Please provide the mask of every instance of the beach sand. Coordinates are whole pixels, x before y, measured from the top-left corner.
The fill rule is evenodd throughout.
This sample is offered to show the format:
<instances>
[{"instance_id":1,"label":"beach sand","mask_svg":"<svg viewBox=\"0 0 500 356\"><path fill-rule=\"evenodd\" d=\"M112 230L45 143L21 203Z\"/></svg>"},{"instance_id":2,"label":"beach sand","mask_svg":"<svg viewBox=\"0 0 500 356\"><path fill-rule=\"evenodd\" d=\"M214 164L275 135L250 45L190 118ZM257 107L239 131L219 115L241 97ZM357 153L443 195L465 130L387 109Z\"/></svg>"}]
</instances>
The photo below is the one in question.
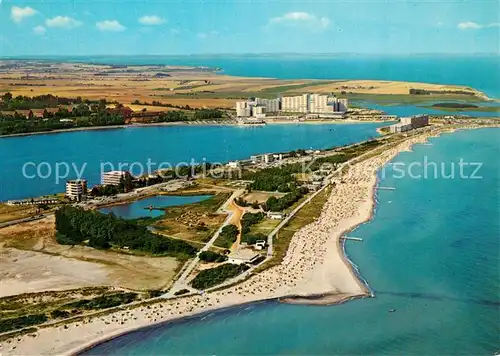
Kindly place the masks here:
<instances>
[{"instance_id":1,"label":"beach sand","mask_svg":"<svg viewBox=\"0 0 500 356\"><path fill-rule=\"evenodd\" d=\"M344 253L341 236L371 218L374 205L374 190L376 183L376 171L400 152L409 150L413 144L425 142L430 134L426 133L409 138L395 147L388 148L379 155L350 166L349 173L340 178L336 178L328 200L316 221L304 227L293 236L288 251L281 264L254 275L242 282L229 288L199 295L159 301L147 306L132 306L128 309L59 326L42 328L32 334L15 337L0 344L0 355L34 355L73 354L104 340L109 339L138 328L222 308L258 301L280 298L288 302L315 304L331 304L353 298L371 296L371 291L360 278ZM298 296L303 298L289 298Z\"/></svg>"}]
</instances>

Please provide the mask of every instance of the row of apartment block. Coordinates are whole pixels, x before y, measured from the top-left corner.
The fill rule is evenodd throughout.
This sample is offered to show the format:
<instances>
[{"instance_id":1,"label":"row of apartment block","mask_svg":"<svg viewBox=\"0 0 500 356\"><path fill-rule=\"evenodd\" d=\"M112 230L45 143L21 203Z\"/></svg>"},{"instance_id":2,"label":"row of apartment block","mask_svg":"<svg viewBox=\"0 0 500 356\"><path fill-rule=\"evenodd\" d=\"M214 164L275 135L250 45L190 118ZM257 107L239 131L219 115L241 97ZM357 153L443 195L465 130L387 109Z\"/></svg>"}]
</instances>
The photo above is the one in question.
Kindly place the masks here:
<instances>
[{"instance_id":1,"label":"row of apartment block","mask_svg":"<svg viewBox=\"0 0 500 356\"><path fill-rule=\"evenodd\" d=\"M255 117L259 118L263 117L268 113L275 113L284 112L291 113L320 114L325 115L337 113L345 113L348 109L348 99L340 99L333 95L315 94L307 94L309 93L295 96L285 96L280 98L272 99L255 98L252 100L236 102L236 113L238 117Z\"/></svg>"}]
</instances>

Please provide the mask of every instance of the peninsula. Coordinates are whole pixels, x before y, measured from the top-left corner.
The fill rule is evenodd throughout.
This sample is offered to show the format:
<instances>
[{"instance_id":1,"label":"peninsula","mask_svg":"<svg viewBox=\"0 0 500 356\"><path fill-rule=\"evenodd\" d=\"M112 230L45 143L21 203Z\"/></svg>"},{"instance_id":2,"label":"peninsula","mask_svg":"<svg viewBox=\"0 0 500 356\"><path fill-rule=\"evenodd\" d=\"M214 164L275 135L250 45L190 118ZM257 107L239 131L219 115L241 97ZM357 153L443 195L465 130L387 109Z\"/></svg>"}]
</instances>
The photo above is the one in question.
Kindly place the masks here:
<instances>
[{"instance_id":1,"label":"peninsula","mask_svg":"<svg viewBox=\"0 0 500 356\"><path fill-rule=\"evenodd\" d=\"M458 129L498 126L496 119L455 117L448 115L421 115L404 118L390 127L379 129L384 135L351 145L326 149L268 153L228 162L222 168L206 163L183 167L182 174L170 171L135 177L124 171L103 172L103 183L88 190L85 179L67 181L67 193L0 204L0 250L4 253L0 321L0 354L5 355L28 354L74 354L96 343L135 329L223 308L265 300L325 305L374 296L370 287L357 272L344 252L345 235L372 216L377 185L376 172L399 153L440 134ZM356 107L356 103L366 100L381 104L411 103L425 106L430 100L442 102L459 101L461 105L445 104L446 108L480 108L480 103L489 99L483 93L468 87L406 82L348 80L286 80L230 77L207 67L127 66L11 60L0 62L0 134L5 136L87 129L116 128L127 125L224 124L252 123L255 116L262 115L268 122L319 122L319 113L329 116L342 112L342 121L396 120L379 111ZM153 201L146 209L160 214L128 219L103 212L149 199ZM206 199L183 205L161 205L158 201L174 196L204 195ZM221 174L216 178L203 176L206 171ZM290 116L283 116L283 109L293 111Z\"/></svg>"},{"instance_id":2,"label":"peninsula","mask_svg":"<svg viewBox=\"0 0 500 356\"><path fill-rule=\"evenodd\" d=\"M356 298L373 296L369 286L357 273L344 253L342 236L371 217L374 205L374 192L376 188L376 171L400 152L411 149L412 145L425 142L428 138L459 128L473 128L481 126L471 121L453 125L440 124L411 131L404 134L387 135L375 142L348 147L346 152L357 152L328 175L323 186L296 205L289 218L277 227L278 233L270 233L269 248L264 261L214 287L209 287L202 293L184 290L185 283L174 284L166 294L152 294L150 298L135 302L124 298L129 297L127 293L120 296L121 302L101 311L86 312L82 314L59 316L52 321L13 333L7 333L2 336L1 351L4 355L27 354L74 354L103 340L111 338L138 328L227 307L264 300L278 299L286 302L332 304ZM190 274L190 265L178 272L181 277ZM84 295L96 291L75 291ZM225 205L220 209L235 209ZM227 223L233 221L229 216Z\"/></svg>"}]
</instances>

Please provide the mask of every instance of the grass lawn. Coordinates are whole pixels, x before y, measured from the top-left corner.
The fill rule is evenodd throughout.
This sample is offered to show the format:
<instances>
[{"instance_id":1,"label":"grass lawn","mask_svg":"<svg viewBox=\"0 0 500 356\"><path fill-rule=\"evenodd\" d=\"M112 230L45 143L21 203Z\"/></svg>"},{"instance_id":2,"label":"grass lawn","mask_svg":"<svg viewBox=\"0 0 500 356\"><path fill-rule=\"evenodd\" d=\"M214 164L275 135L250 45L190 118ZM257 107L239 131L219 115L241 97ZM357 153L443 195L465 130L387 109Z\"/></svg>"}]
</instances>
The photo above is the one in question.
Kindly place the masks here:
<instances>
[{"instance_id":1,"label":"grass lawn","mask_svg":"<svg viewBox=\"0 0 500 356\"><path fill-rule=\"evenodd\" d=\"M187 205L170 207L166 208L165 215L154 224L154 227L166 235L185 240L199 242L207 242L227 217L222 214L216 214L216 212L223 203L229 198L230 193L216 193L212 198L196 203Z\"/></svg>"},{"instance_id":2,"label":"grass lawn","mask_svg":"<svg viewBox=\"0 0 500 356\"><path fill-rule=\"evenodd\" d=\"M281 222L280 220L266 219L266 218L256 224L251 226L249 235L251 235L261 233L267 235Z\"/></svg>"}]
</instances>

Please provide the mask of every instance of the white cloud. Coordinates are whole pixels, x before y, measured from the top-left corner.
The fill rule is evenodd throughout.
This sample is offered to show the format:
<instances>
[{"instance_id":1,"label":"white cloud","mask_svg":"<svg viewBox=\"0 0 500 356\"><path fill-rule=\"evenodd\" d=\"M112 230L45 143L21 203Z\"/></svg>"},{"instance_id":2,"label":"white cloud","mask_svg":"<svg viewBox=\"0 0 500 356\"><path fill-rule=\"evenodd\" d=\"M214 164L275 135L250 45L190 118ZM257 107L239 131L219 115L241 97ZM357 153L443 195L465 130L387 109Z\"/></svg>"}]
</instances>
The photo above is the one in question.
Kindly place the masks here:
<instances>
[{"instance_id":1,"label":"white cloud","mask_svg":"<svg viewBox=\"0 0 500 356\"><path fill-rule=\"evenodd\" d=\"M206 39L210 37L214 37L218 35L219 34L218 31L211 31L209 32L201 32L197 34L197 37L201 39Z\"/></svg>"},{"instance_id":2,"label":"white cloud","mask_svg":"<svg viewBox=\"0 0 500 356\"><path fill-rule=\"evenodd\" d=\"M474 22L461 22L463 23L459 23L457 27L462 30L471 29L480 29L482 26Z\"/></svg>"},{"instance_id":3,"label":"white cloud","mask_svg":"<svg viewBox=\"0 0 500 356\"><path fill-rule=\"evenodd\" d=\"M34 27L33 29L33 33L37 35L44 35L46 32L46 28L42 26L39 25L39 26Z\"/></svg>"},{"instance_id":4,"label":"white cloud","mask_svg":"<svg viewBox=\"0 0 500 356\"><path fill-rule=\"evenodd\" d=\"M83 24L82 23L82 22L66 16L57 16L46 20L45 23L47 27L57 28L61 28L70 29L78 27Z\"/></svg>"},{"instance_id":5,"label":"white cloud","mask_svg":"<svg viewBox=\"0 0 500 356\"><path fill-rule=\"evenodd\" d=\"M296 21L309 21L315 19L315 16L312 15L306 12L289 12L280 17L276 17L271 19L271 22Z\"/></svg>"},{"instance_id":6,"label":"white cloud","mask_svg":"<svg viewBox=\"0 0 500 356\"><path fill-rule=\"evenodd\" d=\"M24 8L16 6L12 6L11 9L11 17L14 22L19 23L24 19L28 17L30 17L36 14L37 12L36 10L30 7L24 7Z\"/></svg>"},{"instance_id":7,"label":"white cloud","mask_svg":"<svg viewBox=\"0 0 500 356\"><path fill-rule=\"evenodd\" d=\"M148 16L143 16L138 19L139 23L143 24L144 25L160 25L166 22L166 20L165 19L155 15L150 15Z\"/></svg>"},{"instance_id":8,"label":"white cloud","mask_svg":"<svg viewBox=\"0 0 500 356\"><path fill-rule=\"evenodd\" d=\"M298 26L314 31L320 31L324 30L329 27L330 21L328 17L319 17L313 14L306 12L290 12L278 17L271 18L268 25L273 25L280 24L285 25Z\"/></svg>"},{"instance_id":9,"label":"white cloud","mask_svg":"<svg viewBox=\"0 0 500 356\"><path fill-rule=\"evenodd\" d=\"M494 23L486 24L482 25L475 22L467 21L469 22L465 22L459 23L457 27L462 30L474 30L486 28L500 27L500 23Z\"/></svg>"},{"instance_id":10,"label":"white cloud","mask_svg":"<svg viewBox=\"0 0 500 356\"><path fill-rule=\"evenodd\" d=\"M116 20L105 20L96 23L96 27L100 30L103 31L107 31L118 32L123 31L127 28L126 27L122 25Z\"/></svg>"}]
</instances>

